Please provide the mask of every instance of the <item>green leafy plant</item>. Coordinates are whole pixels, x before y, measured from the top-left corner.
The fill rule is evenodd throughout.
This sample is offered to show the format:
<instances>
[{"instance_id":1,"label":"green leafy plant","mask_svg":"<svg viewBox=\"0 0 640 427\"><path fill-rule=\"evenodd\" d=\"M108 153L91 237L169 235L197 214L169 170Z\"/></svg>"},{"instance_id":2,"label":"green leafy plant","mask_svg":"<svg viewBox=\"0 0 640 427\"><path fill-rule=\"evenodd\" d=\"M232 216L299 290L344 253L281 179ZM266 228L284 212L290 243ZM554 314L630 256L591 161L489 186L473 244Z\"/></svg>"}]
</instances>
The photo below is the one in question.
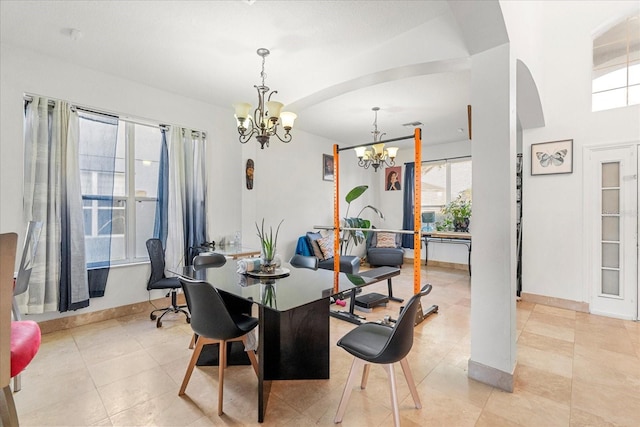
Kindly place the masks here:
<instances>
[{"instance_id":1,"label":"green leafy plant","mask_svg":"<svg viewBox=\"0 0 640 427\"><path fill-rule=\"evenodd\" d=\"M360 216L364 210L369 209L373 211L382 219L384 219L384 215L376 208L370 205L365 205L355 217L349 217L348 215L351 203L358 198L368 189L368 185L360 185L362 186L357 186L350 190L345 197L347 204L344 220L344 224L346 228L371 228L371 222L360 217ZM340 251L341 255L345 255L349 253L351 249L361 243L365 242L367 236L366 232L359 230L344 230L341 238Z\"/></svg>"},{"instance_id":2,"label":"green leafy plant","mask_svg":"<svg viewBox=\"0 0 640 427\"><path fill-rule=\"evenodd\" d=\"M263 217L262 222L260 228L256 222L257 234L261 242L262 254L264 258L265 262L271 262L274 258L276 254L277 242L278 235L280 227L284 219L280 221L274 236L273 231L271 226L269 227L269 231L265 233L264 221Z\"/></svg>"},{"instance_id":3,"label":"green leafy plant","mask_svg":"<svg viewBox=\"0 0 640 427\"><path fill-rule=\"evenodd\" d=\"M471 200L466 199L461 193L457 198L446 205L441 211L443 215L443 219L435 224L438 231L444 231L451 230L468 232L469 220L472 214L472 205Z\"/></svg>"}]
</instances>

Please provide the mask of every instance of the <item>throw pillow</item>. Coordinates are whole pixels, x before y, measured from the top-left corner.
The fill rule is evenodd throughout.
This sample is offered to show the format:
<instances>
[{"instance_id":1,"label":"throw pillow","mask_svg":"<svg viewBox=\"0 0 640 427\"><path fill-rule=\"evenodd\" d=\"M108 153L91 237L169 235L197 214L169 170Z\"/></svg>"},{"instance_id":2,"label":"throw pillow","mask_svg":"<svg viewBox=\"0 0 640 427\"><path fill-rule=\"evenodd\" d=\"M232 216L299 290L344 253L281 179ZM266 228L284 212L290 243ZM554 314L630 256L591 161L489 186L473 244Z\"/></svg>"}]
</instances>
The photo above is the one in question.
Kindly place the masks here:
<instances>
[{"instance_id":1,"label":"throw pillow","mask_svg":"<svg viewBox=\"0 0 640 427\"><path fill-rule=\"evenodd\" d=\"M323 260L325 259L317 241L322 238L321 234L319 233L307 232L306 235L310 247L314 254L319 260Z\"/></svg>"},{"instance_id":2,"label":"throw pillow","mask_svg":"<svg viewBox=\"0 0 640 427\"><path fill-rule=\"evenodd\" d=\"M377 240L376 247L381 248L396 248L396 238L395 233L379 232L377 235Z\"/></svg>"},{"instance_id":3,"label":"throw pillow","mask_svg":"<svg viewBox=\"0 0 640 427\"><path fill-rule=\"evenodd\" d=\"M319 239L316 241L318 244L325 260L334 257L333 242L333 235L329 235L329 236Z\"/></svg>"}]
</instances>

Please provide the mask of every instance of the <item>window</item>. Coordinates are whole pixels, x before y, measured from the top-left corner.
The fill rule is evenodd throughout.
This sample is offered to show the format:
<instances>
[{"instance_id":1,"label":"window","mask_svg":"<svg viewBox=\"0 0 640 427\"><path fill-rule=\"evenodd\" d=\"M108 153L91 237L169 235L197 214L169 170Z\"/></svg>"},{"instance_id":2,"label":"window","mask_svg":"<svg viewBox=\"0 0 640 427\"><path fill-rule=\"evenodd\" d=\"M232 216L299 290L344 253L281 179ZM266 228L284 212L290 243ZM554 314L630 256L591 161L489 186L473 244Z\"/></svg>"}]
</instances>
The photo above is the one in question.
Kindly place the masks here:
<instances>
[{"instance_id":1,"label":"window","mask_svg":"<svg viewBox=\"0 0 640 427\"><path fill-rule=\"evenodd\" d=\"M593 46L592 107L592 111L598 111L633 105L640 104L640 15L636 15L626 19L594 39Z\"/></svg>"},{"instance_id":2,"label":"window","mask_svg":"<svg viewBox=\"0 0 640 427\"><path fill-rule=\"evenodd\" d=\"M423 212L435 212L438 216L441 209L448 203L461 195L466 199L471 200L472 166L471 158L464 158L462 159L437 161L433 162L423 162L422 167L422 182L421 203ZM437 220L441 219L437 216Z\"/></svg>"},{"instance_id":3,"label":"window","mask_svg":"<svg viewBox=\"0 0 640 427\"><path fill-rule=\"evenodd\" d=\"M85 231L85 247L88 267L96 267L110 262L114 264L139 261L148 258L145 243L147 239L153 237L156 211L162 136L160 128L125 121L117 118L84 112L79 112L79 158Z\"/></svg>"}]
</instances>

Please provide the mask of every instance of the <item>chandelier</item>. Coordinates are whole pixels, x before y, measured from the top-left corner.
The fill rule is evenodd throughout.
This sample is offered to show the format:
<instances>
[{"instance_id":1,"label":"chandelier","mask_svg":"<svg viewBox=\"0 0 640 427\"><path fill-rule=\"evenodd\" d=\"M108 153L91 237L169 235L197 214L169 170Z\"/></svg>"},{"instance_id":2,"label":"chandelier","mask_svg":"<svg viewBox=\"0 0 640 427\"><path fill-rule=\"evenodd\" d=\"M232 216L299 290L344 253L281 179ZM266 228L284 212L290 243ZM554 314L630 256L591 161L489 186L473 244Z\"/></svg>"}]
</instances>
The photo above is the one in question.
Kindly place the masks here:
<instances>
[{"instance_id":1,"label":"chandelier","mask_svg":"<svg viewBox=\"0 0 640 427\"><path fill-rule=\"evenodd\" d=\"M367 170L371 165L376 173L380 165L395 166L395 158L399 147L392 147L384 148L385 144L379 141L385 133L378 132L377 121L377 112L381 109L378 107L373 107L372 110L375 114L374 129L371 133L373 134L373 143L370 149L364 146L357 147L354 149L359 160L357 164Z\"/></svg>"},{"instance_id":2,"label":"chandelier","mask_svg":"<svg viewBox=\"0 0 640 427\"><path fill-rule=\"evenodd\" d=\"M239 141L244 144L248 141L255 135L262 149L269 146L270 137L275 136L281 141L287 143L293 139L290 133L297 115L290 112L281 112L283 104L276 101L271 101L271 96L278 91L270 91L269 87L265 86L265 82L266 74L264 70L265 64L265 59L271 52L265 48L258 48L257 53L262 59L262 70L260 74L262 81L260 86L254 85L258 93L258 103L257 107L253 112L253 116L249 116L252 105L248 103L239 103L233 104L239 135ZM282 137L277 133L279 124L284 128L284 136Z\"/></svg>"}]
</instances>

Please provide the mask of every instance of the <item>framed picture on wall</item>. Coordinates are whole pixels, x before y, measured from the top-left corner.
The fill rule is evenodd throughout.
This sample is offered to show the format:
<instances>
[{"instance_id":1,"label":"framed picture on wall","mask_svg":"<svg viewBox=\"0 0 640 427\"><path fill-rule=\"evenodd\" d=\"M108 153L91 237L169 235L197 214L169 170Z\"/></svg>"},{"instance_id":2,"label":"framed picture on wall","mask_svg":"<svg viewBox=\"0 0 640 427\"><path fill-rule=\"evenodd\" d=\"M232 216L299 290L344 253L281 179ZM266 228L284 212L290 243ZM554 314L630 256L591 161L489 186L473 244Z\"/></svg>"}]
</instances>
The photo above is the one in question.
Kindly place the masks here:
<instances>
[{"instance_id":1,"label":"framed picture on wall","mask_svg":"<svg viewBox=\"0 0 640 427\"><path fill-rule=\"evenodd\" d=\"M531 144L531 175L538 175L559 174L572 173L573 169L573 139L564 140L541 143Z\"/></svg>"},{"instance_id":2,"label":"framed picture on wall","mask_svg":"<svg viewBox=\"0 0 640 427\"><path fill-rule=\"evenodd\" d=\"M401 166L397 166L393 167L387 167L385 170L385 191L392 191L401 190L401 182L400 178L401 172Z\"/></svg>"},{"instance_id":3,"label":"framed picture on wall","mask_svg":"<svg viewBox=\"0 0 640 427\"><path fill-rule=\"evenodd\" d=\"M326 181L334 181L334 166L333 155L323 154L322 165L322 179Z\"/></svg>"}]
</instances>

